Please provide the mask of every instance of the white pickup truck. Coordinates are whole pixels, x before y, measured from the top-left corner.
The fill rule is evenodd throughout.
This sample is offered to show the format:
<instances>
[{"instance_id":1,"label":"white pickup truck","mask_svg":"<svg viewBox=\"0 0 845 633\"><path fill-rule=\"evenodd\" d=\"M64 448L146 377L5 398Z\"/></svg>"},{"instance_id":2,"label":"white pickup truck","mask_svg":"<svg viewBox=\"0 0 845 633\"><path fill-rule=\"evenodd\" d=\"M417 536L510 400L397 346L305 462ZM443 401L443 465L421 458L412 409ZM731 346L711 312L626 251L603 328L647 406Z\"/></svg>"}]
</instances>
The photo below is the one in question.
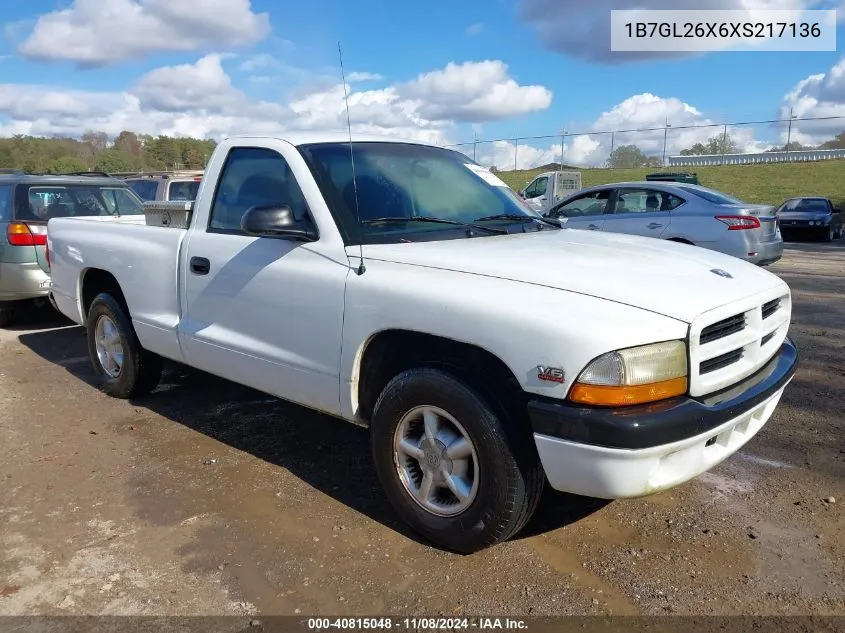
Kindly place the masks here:
<instances>
[{"instance_id":1,"label":"white pickup truck","mask_svg":"<svg viewBox=\"0 0 845 633\"><path fill-rule=\"evenodd\" d=\"M157 226L143 216L50 219L48 241L54 306L87 330L90 357L105 392L119 398L139 397L156 389L164 357L368 428L376 470L390 503L414 530L441 548L468 553L501 541L520 531L534 512L547 480L556 490L609 499L648 495L692 479L738 450L769 420L795 370L798 352L788 337L792 296L784 281L757 266L709 250L635 236L570 230L533 215L501 180L460 153L422 143L361 136L351 144L343 135L315 134L303 137L235 137L218 144L194 203Z\"/></svg>"}]
</instances>

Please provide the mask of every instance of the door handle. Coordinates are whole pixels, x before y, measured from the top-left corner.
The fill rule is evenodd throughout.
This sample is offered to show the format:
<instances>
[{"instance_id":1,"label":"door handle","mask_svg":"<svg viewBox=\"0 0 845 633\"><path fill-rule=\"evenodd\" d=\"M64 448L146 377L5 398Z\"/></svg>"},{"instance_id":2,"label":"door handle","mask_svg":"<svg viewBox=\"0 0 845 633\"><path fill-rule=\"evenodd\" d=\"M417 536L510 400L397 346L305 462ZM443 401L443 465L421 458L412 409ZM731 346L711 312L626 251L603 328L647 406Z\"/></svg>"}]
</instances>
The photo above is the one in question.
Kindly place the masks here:
<instances>
[{"instance_id":1,"label":"door handle","mask_svg":"<svg viewBox=\"0 0 845 633\"><path fill-rule=\"evenodd\" d=\"M210 269L210 262L207 258L201 257L192 257L190 260L190 269L192 273L199 275L205 275L209 273Z\"/></svg>"},{"instance_id":2,"label":"door handle","mask_svg":"<svg viewBox=\"0 0 845 633\"><path fill-rule=\"evenodd\" d=\"M653 222L649 224L648 223L647 228L652 229L660 228L664 225L660 223L658 223Z\"/></svg>"},{"instance_id":3,"label":"door handle","mask_svg":"<svg viewBox=\"0 0 845 633\"><path fill-rule=\"evenodd\" d=\"M597 225L593 224L589 224L586 228L592 230L598 230L600 227Z\"/></svg>"}]
</instances>

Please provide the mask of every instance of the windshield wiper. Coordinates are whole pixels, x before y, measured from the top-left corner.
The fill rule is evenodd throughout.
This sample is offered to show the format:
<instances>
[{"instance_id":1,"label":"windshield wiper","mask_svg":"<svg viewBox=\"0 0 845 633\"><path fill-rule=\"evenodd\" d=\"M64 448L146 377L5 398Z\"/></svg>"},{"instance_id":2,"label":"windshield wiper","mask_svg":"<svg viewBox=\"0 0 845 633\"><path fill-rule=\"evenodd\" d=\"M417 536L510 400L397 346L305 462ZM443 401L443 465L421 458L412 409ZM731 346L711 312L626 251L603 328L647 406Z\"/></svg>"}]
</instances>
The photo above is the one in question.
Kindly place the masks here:
<instances>
[{"instance_id":1,"label":"windshield wiper","mask_svg":"<svg viewBox=\"0 0 845 633\"><path fill-rule=\"evenodd\" d=\"M413 216L411 217L387 217L368 219L360 221L362 225L382 223L397 223L420 222L439 223L460 226L467 228L481 230L493 233L506 234L508 230L478 225L458 221L445 219L422 216Z\"/></svg>"},{"instance_id":2,"label":"windshield wiper","mask_svg":"<svg viewBox=\"0 0 845 633\"><path fill-rule=\"evenodd\" d=\"M534 221L539 221L560 228L559 224L546 218L542 217L519 214L499 214L495 215L487 216L473 220L476 222L499 220L508 220L525 222Z\"/></svg>"}]
</instances>

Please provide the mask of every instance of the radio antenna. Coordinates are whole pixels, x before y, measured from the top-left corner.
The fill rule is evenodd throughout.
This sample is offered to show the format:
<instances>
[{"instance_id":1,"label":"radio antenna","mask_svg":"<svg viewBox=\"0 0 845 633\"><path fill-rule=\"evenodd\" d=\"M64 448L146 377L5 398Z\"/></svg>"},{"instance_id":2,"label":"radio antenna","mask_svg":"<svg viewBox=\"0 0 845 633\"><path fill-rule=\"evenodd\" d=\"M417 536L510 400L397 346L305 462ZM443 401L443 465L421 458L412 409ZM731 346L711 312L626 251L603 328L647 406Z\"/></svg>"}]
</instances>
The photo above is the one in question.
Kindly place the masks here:
<instances>
[{"instance_id":1,"label":"radio antenna","mask_svg":"<svg viewBox=\"0 0 845 633\"><path fill-rule=\"evenodd\" d=\"M349 142L353 190L355 202L356 219L358 224L359 232L359 252L360 262L356 272L360 277L366 270L364 263L363 250L363 235L357 191L357 184L355 171L351 124L349 110L347 86L345 78L342 55L341 45L338 41L338 51L344 91L345 104Z\"/></svg>"}]
</instances>

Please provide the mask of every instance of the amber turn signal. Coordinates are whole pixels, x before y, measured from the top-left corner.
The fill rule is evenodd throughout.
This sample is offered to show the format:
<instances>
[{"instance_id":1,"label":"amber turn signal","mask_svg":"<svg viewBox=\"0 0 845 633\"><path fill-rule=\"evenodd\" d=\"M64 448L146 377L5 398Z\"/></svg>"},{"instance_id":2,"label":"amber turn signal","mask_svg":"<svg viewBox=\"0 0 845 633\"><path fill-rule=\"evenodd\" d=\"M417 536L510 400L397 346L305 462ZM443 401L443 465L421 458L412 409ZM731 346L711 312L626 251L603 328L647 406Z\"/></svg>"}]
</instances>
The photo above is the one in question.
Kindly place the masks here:
<instances>
[{"instance_id":1,"label":"amber turn signal","mask_svg":"<svg viewBox=\"0 0 845 633\"><path fill-rule=\"evenodd\" d=\"M627 406L652 402L682 395L687 392L688 384L686 376L648 384L624 386L596 385L576 383L572 388L569 395L569 400L576 403L597 406Z\"/></svg>"}]
</instances>

